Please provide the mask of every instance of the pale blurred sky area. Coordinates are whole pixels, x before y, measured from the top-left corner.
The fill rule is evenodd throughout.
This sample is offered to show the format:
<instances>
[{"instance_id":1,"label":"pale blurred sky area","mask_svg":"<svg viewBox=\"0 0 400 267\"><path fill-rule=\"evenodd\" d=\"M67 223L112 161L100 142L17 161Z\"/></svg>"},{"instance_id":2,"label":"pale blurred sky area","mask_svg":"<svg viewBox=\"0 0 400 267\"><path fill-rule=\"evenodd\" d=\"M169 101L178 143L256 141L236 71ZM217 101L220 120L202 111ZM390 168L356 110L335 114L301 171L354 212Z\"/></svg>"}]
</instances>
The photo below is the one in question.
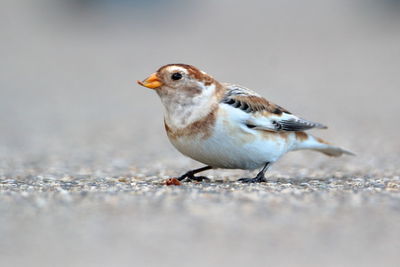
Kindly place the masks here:
<instances>
[{"instance_id":1,"label":"pale blurred sky area","mask_svg":"<svg viewBox=\"0 0 400 267\"><path fill-rule=\"evenodd\" d=\"M210 0L201 1L125 0L2 0L0 4L0 57L0 144L2 157L29 156L91 154L111 153L132 163L147 162L148 158L163 159L167 156L173 159L180 157L168 142L163 131L162 107L158 98L154 93L135 84L136 80L143 79L162 65L169 63L187 63L197 66L220 80L245 85L300 116L329 125L330 129L318 134L364 155L373 155L399 152L398 132L399 128L400 46L400 0L368 0L250 1Z\"/></svg>"}]
</instances>

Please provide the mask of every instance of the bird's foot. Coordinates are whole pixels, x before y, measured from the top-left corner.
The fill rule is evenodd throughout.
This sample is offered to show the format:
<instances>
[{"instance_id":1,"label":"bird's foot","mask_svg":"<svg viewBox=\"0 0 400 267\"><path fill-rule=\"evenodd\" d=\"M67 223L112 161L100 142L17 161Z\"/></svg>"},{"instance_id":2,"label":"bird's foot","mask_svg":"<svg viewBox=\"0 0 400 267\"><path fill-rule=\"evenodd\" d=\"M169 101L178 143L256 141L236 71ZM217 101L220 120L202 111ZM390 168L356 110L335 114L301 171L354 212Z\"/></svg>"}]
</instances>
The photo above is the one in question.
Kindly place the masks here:
<instances>
[{"instance_id":1,"label":"bird's foot","mask_svg":"<svg viewBox=\"0 0 400 267\"><path fill-rule=\"evenodd\" d=\"M257 176L254 178L244 178L238 179L239 182L246 183L256 183L267 182L267 179L263 176Z\"/></svg>"},{"instance_id":2,"label":"bird's foot","mask_svg":"<svg viewBox=\"0 0 400 267\"><path fill-rule=\"evenodd\" d=\"M189 182L193 182L193 181L197 182L201 182L205 181L208 182L212 180L205 176L201 176L187 175L185 174L178 178L179 181Z\"/></svg>"},{"instance_id":3,"label":"bird's foot","mask_svg":"<svg viewBox=\"0 0 400 267\"><path fill-rule=\"evenodd\" d=\"M187 181L194 181L201 182L205 181L206 182L210 182L211 180L211 179L205 176L194 176L186 178L189 180Z\"/></svg>"},{"instance_id":4,"label":"bird's foot","mask_svg":"<svg viewBox=\"0 0 400 267\"><path fill-rule=\"evenodd\" d=\"M264 166L261 170L256 176L255 178L244 178L238 179L239 182L246 183L256 183L267 182L267 179L265 177L265 173L268 168L270 164L270 162L266 162Z\"/></svg>"},{"instance_id":5,"label":"bird's foot","mask_svg":"<svg viewBox=\"0 0 400 267\"><path fill-rule=\"evenodd\" d=\"M206 166L201 168L192 170L187 172L178 178L177 179L177 180L182 181L188 181L186 182L194 181L198 182L205 181L210 181L210 179L204 176L194 176L194 174L204 171L212 169L212 167L210 166Z\"/></svg>"}]
</instances>

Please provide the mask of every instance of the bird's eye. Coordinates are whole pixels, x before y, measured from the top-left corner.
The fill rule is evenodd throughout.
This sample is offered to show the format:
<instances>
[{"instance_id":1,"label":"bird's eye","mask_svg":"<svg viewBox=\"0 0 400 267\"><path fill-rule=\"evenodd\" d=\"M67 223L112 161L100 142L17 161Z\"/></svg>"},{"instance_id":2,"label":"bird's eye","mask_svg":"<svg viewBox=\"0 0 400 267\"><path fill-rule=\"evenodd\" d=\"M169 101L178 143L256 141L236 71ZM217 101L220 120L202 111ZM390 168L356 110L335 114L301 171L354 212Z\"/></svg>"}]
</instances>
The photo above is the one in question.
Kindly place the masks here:
<instances>
[{"instance_id":1,"label":"bird's eye","mask_svg":"<svg viewBox=\"0 0 400 267\"><path fill-rule=\"evenodd\" d=\"M175 80L180 80L182 78L182 74L178 72L175 73L174 72L171 76L171 79L177 81Z\"/></svg>"}]
</instances>

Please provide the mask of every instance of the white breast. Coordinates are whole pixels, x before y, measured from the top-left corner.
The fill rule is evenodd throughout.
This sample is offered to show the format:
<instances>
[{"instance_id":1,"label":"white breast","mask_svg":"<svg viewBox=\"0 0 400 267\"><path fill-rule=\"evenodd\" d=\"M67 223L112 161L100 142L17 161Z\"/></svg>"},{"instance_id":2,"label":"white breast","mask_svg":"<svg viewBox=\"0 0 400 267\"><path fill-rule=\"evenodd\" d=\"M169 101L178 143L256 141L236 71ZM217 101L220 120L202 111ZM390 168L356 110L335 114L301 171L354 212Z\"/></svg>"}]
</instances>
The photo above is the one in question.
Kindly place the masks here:
<instances>
[{"instance_id":1,"label":"white breast","mask_svg":"<svg viewBox=\"0 0 400 267\"><path fill-rule=\"evenodd\" d=\"M295 140L295 133L286 133L282 134L271 132L249 129L242 121L243 112L224 104L220 104L216 122L211 136L204 138L200 135L182 136L175 138L170 138L171 143L183 154L193 159L208 165L219 168L242 169L254 169L262 167L267 162L275 162L285 153L290 150Z\"/></svg>"}]
</instances>

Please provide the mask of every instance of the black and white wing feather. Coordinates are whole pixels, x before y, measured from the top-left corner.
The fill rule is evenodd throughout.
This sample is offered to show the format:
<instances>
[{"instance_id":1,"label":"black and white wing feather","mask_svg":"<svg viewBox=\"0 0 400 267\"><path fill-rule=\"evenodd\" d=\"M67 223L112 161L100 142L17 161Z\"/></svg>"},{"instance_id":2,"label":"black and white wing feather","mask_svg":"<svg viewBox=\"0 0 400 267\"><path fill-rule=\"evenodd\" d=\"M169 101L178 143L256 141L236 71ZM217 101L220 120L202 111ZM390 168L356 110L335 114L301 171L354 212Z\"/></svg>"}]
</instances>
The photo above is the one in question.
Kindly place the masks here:
<instances>
[{"instance_id":1,"label":"black and white wing feather","mask_svg":"<svg viewBox=\"0 0 400 267\"><path fill-rule=\"evenodd\" d=\"M241 86L230 84L223 84L227 89L225 94L221 102L235 108L239 109L248 114L248 116L244 116L246 125L251 128L256 129L274 131L305 131L314 128L325 129L327 127L319 123L317 123L303 119L292 114L287 110L269 101L247 88Z\"/></svg>"}]
</instances>

